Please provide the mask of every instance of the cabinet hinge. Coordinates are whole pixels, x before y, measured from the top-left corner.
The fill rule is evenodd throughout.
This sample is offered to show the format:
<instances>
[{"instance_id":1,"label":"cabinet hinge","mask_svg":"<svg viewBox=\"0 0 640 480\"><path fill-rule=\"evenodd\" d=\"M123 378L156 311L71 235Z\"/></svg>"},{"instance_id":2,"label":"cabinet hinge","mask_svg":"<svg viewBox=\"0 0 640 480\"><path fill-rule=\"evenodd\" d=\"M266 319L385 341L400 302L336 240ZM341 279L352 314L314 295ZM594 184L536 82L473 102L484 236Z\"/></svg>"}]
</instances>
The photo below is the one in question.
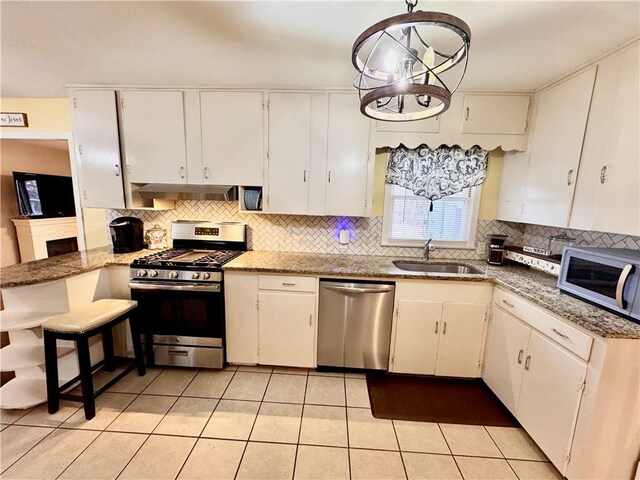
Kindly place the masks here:
<instances>
[{"instance_id":1,"label":"cabinet hinge","mask_svg":"<svg viewBox=\"0 0 640 480\"><path fill-rule=\"evenodd\" d=\"M122 109L126 108L125 107L125 104L124 99L122 96L120 99L120 104Z\"/></svg>"},{"instance_id":2,"label":"cabinet hinge","mask_svg":"<svg viewBox=\"0 0 640 480\"><path fill-rule=\"evenodd\" d=\"M483 366L483 362L480 360L478 360L477 364L477 368L479 369Z\"/></svg>"},{"instance_id":3,"label":"cabinet hinge","mask_svg":"<svg viewBox=\"0 0 640 480\"><path fill-rule=\"evenodd\" d=\"M565 458L564 456L565 463L569 463L570 459L571 459L571 455L570 453L566 453Z\"/></svg>"},{"instance_id":4,"label":"cabinet hinge","mask_svg":"<svg viewBox=\"0 0 640 480\"><path fill-rule=\"evenodd\" d=\"M268 161L270 158L270 153L267 149L266 156Z\"/></svg>"},{"instance_id":5,"label":"cabinet hinge","mask_svg":"<svg viewBox=\"0 0 640 480\"><path fill-rule=\"evenodd\" d=\"M579 391L584 392L586 388L586 380L579 379L581 380L578 386L577 390Z\"/></svg>"},{"instance_id":6,"label":"cabinet hinge","mask_svg":"<svg viewBox=\"0 0 640 480\"><path fill-rule=\"evenodd\" d=\"M396 317L397 318L399 318L399 307L400 306L396 307L396 313L395 311Z\"/></svg>"},{"instance_id":7,"label":"cabinet hinge","mask_svg":"<svg viewBox=\"0 0 640 480\"><path fill-rule=\"evenodd\" d=\"M268 100L267 103L267 109L270 110L270 100Z\"/></svg>"},{"instance_id":8,"label":"cabinet hinge","mask_svg":"<svg viewBox=\"0 0 640 480\"><path fill-rule=\"evenodd\" d=\"M391 360L390 364L391 362L391 365L394 365L395 363L395 356L396 355L392 356Z\"/></svg>"},{"instance_id":9,"label":"cabinet hinge","mask_svg":"<svg viewBox=\"0 0 640 480\"><path fill-rule=\"evenodd\" d=\"M524 214L525 209L525 205L524 201L521 205L521 212L519 213Z\"/></svg>"},{"instance_id":10,"label":"cabinet hinge","mask_svg":"<svg viewBox=\"0 0 640 480\"><path fill-rule=\"evenodd\" d=\"M73 97L73 107L76 108L77 108L78 104L77 99L76 97Z\"/></svg>"},{"instance_id":11,"label":"cabinet hinge","mask_svg":"<svg viewBox=\"0 0 640 480\"><path fill-rule=\"evenodd\" d=\"M83 153L82 145L80 143L78 146L78 151L79 155L82 155Z\"/></svg>"},{"instance_id":12,"label":"cabinet hinge","mask_svg":"<svg viewBox=\"0 0 640 480\"><path fill-rule=\"evenodd\" d=\"M259 310L260 308L260 301L258 300L256 300L256 309Z\"/></svg>"},{"instance_id":13,"label":"cabinet hinge","mask_svg":"<svg viewBox=\"0 0 640 480\"><path fill-rule=\"evenodd\" d=\"M86 190L83 190L83 196L84 200L87 200L88 199L88 195Z\"/></svg>"}]
</instances>

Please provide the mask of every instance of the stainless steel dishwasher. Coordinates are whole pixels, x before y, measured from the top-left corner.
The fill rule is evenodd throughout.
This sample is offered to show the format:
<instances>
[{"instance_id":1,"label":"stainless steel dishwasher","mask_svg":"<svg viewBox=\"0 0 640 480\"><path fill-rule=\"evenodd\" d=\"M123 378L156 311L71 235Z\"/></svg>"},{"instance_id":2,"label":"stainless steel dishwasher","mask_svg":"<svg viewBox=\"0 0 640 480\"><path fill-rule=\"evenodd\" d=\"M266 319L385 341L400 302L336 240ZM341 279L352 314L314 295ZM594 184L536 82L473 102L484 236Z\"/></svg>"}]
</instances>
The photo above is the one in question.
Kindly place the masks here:
<instances>
[{"instance_id":1,"label":"stainless steel dishwasher","mask_svg":"<svg viewBox=\"0 0 640 480\"><path fill-rule=\"evenodd\" d=\"M394 283L346 282L320 280L319 307L318 366L387 370L388 366L395 287Z\"/></svg>"}]
</instances>

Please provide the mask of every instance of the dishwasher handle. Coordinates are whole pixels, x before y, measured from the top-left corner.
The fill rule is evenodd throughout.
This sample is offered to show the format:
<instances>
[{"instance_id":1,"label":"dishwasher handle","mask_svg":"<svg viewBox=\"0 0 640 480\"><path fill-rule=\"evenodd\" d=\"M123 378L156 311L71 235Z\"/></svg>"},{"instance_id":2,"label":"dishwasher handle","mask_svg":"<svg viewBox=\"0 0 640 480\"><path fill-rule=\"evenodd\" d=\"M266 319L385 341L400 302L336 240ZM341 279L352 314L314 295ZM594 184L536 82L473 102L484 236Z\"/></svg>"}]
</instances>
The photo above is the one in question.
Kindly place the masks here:
<instances>
[{"instance_id":1,"label":"dishwasher handle","mask_svg":"<svg viewBox=\"0 0 640 480\"><path fill-rule=\"evenodd\" d=\"M392 285L387 285L360 287L354 287L337 285L325 284L320 285L327 289L339 292L348 293L383 293L392 291L393 287Z\"/></svg>"}]
</instances>

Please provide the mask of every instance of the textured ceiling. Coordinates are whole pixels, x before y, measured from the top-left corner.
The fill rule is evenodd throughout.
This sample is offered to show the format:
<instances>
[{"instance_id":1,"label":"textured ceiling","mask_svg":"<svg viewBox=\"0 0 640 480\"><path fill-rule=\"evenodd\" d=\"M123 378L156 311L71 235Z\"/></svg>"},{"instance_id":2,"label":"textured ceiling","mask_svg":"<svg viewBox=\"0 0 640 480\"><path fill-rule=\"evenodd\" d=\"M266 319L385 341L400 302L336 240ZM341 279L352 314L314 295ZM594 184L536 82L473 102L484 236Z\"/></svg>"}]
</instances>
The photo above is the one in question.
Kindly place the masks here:
<instances>
[{"instance_id":1,"label":"textured ceiling","mask_svg":"<svg viewBox=\"0 0 640 480\"><path fill-rule=\"evenodd\" d=\"M1 95L9 97L47 97L66 96L65 84L173 85L180 86L349 87L355 75L350 59L352 43L360 32L379 20L406 11L401 0L372 2L347 1L179 2L38 2L1 0L0 5L1 27ZM422 0L418 9L441 11L457 15L469 24L472 34L469 68L460 89L487 91L533 91L571 70L640 36L640 3L636 1L621 2L517 1L429 2Z\"/></svg>"}]
</instances>

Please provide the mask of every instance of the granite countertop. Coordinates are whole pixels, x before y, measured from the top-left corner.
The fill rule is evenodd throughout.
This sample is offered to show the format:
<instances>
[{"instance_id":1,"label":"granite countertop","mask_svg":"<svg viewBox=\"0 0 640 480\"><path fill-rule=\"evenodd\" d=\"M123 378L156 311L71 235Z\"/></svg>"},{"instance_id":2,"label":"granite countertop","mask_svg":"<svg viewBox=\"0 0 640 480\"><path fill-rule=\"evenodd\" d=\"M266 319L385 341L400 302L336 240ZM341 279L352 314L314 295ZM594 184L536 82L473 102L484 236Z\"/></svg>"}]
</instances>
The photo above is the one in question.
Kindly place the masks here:
<instances>
[{"instance_id":1,"label":"granite countertop","mask_svg":"<svg viewBox=\"0 0 640 480\"><path fill-rule=\"evenodd\" d=\"M450 263L468 265L480 270L482 274L450 274L413 272L401 270L394 266L392 261L399 258L379 256L248 251L224 266L225 271L237 271L362 278L420 279L441 280L486 281L492 282L602 337L615 338L640 339L640 325L561 293L556 286L556 278L548 274L519 265L492 266L481 260L457 260L439 259L428 262L433 264ZM149 249L127 254L113 254L111 247L101 247L7 267L0 268L0 288L10 288L54 281L112 265L128 266L134 259L156 252ZM414 262L421 260L413 257L402 259Z\"/></svg>"}]
</instances>

